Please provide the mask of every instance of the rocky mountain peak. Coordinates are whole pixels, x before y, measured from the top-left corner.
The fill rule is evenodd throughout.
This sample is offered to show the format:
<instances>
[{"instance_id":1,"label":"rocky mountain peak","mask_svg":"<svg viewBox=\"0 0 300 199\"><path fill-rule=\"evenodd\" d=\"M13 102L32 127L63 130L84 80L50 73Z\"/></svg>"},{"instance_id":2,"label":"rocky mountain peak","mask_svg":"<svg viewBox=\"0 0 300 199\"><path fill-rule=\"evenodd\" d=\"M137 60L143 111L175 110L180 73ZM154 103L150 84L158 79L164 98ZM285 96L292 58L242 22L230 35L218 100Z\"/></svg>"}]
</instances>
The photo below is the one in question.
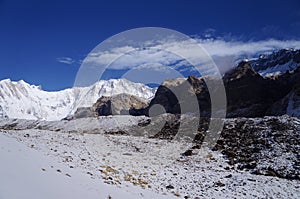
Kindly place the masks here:
<instances>
[{"instance_id":1,"label":"rocky mountain peak","mask_svg":"<svg viewBox=\"0 0 300 199\"><path fill-rule=\"evenodd\" d=\"M224 79L225 82L237 80L243 78L261 78L259 74L251 67L250 63L246 61L241 61L238 66L232 69L225 74L223 79Z\"/></svg>"},{"instance_id":2,"label":"rocky mountain peak","mask_svg":"<svg viewBox=\"0 0 300 199\"><path fill-rule=\"evenodd\" d=\"M262 76L272 76L272 75L285 73L287 71L291 71L297 68L300 64L300 50L288 49L281 49L281 50L274 52L270 54L264 54L260 55L258 59L252 60L249 62L251 66L254 70L259 72Z\"/></svg>"}]
</instances>

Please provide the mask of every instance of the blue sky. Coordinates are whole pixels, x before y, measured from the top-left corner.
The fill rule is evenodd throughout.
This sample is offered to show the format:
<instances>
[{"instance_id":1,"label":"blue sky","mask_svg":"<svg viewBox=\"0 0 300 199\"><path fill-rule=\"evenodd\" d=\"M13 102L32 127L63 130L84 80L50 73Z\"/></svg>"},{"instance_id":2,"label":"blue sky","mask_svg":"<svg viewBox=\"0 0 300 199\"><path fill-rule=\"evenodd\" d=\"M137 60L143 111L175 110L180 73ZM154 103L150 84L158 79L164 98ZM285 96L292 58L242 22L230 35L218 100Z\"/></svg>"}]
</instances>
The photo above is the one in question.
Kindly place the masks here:
<instances>
[{"instance_id":1,"label":"blue sky","mask_svg":"<svg viewBox=\"0 0 300 199\"><path fill-rule=\"evenodd\" d=\"M80 66L80 61L98 44L109 37L123 31L134 28L151 26L169 28L197 38L214 40L220 42L214 47L219 49L220 43L227 47L234 43L236 48L249 45L264 47L260 44L271 39L282 42L288 41L291 45L300 39L300 4L299 0L273 1L254 0L250 1L199 1L192 0L186 1L182 0L138 1L88 1L67 1L9 0L0 0L0 79L9 78L13 80L23 79L32 84L41 85L46 90L58 90L72 86L77 72ZM275 47L287 46L281 44Z\"/></svg>"}]
</instances>

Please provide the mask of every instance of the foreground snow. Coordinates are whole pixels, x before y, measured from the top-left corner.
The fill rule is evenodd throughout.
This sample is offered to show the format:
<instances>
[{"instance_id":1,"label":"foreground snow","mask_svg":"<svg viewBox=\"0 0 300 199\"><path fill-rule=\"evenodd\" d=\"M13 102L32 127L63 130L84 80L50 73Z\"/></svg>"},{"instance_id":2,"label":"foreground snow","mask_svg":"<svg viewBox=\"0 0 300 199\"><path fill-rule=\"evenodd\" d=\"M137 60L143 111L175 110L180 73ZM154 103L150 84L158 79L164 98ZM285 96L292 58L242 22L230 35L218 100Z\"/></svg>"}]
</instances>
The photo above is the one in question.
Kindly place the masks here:
<instances>
[{"instance_id":1,"label":"foreground snow","mask_svg":"<svg viewBox=\"0 0 300 199\"><path fill-rule=\"evenodd\" d=\"M21 140L21 136L14 140L10 135L1 132L0 137L0 155L1 159L0 170L0 198L3 199L30 199L55 199L63 199L68 198L77 199L87 198L92 199L101 198L105 199L109 197L116 198L174 198L170 196L162 196L148 190L144 190L138 187L129 186L125 188L121 189L117 187L108 185L96 178L92 178L83 172L83 167L70 168L67 164L58 160L63 157L55 158L54 156L45 154L47 148L36 150L33 144L29 147L20 142ZM37 139L35 144L43 140ZM41 146L46 143L40 143ZM14 134L14 136L20 136L15 134Z\"/></svg>"},{"instance_id":2,"label":"foreground snow","mask_svg":"<svg viewBox=\"0 0 300 199\"><path fill-rule=\"evenodd\" d=\"M83 119L76 121L63 121L56 123L51 123L44 122L37 128L28 121L19 121L13 130L2 130L0 134L1 152L2 157L0 168L1 175L0 182L0 198L18 198L17 193L26 196L21 198L45 198L45 194L49 198L108 198L108 194L115 198L172 198L176 197L185 198L278 198L300 198L299 181L282 179L275 177L253 175L247 172L228 165L222 155L218 152L203 149L193 150L197 155L187 157L180 154L193 145L190 143L121 135L112 135L103 130L93 128L96 121ZM135 124L139 120L144 118L132 117L123 117L117 118L119 127L112 123L116 117L101 118L100 127L105 128L109 126L120 128ZM77 122L81 129L76 131L73 122ZM89 121L93 127L92 131L87 133Z\"/></svg>"}]
</instances>

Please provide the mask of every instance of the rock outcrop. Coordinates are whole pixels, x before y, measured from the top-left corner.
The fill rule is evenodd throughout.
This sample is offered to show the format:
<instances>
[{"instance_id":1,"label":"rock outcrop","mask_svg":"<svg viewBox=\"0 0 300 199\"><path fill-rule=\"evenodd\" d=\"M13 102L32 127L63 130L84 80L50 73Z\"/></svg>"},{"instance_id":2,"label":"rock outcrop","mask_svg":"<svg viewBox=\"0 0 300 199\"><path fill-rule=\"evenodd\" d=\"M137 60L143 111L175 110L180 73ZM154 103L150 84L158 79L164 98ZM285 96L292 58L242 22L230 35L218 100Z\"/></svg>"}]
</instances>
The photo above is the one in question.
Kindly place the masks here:
<instances>
[{"instance_id":1,"label":"rock outcrop","mask_svg":"<svg viewBox=\"0 0 300 199\"><path fill-rule=\"evenodd\" d=\"M293 97L293 110L298 110L299 104L297 101L297 96L294 91L298 91L300 76L300 68L271 78L264 78L252 68L248 62L241 62L237 67L231 70L224 75L223 80L226 92L227 100L227 117L262 117L268 115L278 115L289 114L294 116L298 115L289 111L292 108L285 103L284 109L281 111L274 112L276 106L280 100L286 101ZM151 101L149 105L145 110L140 112L147 114L153 105L158 104L164 107L166 113L178 114L183 113L194 112L197 105L200 109L200 115L203 117L210 117L211 103L210 94L207 87L206 82L209 81L210 85L219 85L214 83L215 79L204 77L198 78L191 76L186 79L181 79L169 80L165 82L158 88L154 98ZM198 105L190 101L196 96ZM212 92L218 92L218 87L215 87ZM185 108L183 112L183 107Z\"/></svg>"},{"instance_id":2,"label":"rock outcrop","mask_svg":"<svg viewBox=\"0 0 300 199\"><path fill-rule=\"evenodd\" d=\"M85 118L90 117L96 117L97 115L97 114L93 108L91 107L79 107L74 114L71 119Z\"/></svg>"},{"instance_id":3,"label":"rock outcrop","mask_svg":"<svg viewBox=\"0 0 300 199\"><path fill-rule=\"evenodd\" d=\"M103 96L97 100L97 102L93 105L92 109L96 111L97 115L97 116L118 115L128 115L131 110L132 112L132 109L140 109L145 108L148 104L148 103L145 99L139 98L138 97L126 94L121 94L112 96L109 97Z\"/></svg>"},{"instance_id":4,"label":"rock outcrop","mask_svg":"<svg viewBox=\"0 0 300 199\"><path fill-rule=\"evenodd\" d=\"M1 105L0 108L0 119L7 119L8 117L4 110L3 109Z\"/></svg>"},{"instance_id":5,"label":"rock outcrop","mask_svg":"<svg viewBox=\"0 0 300 199\"><path fill-rule=\"evenodd\" d=\"M148 104L147 100L142 98L137 97L132 95L124 94L117 94L119 95L109 96L103 96L98 99L96 103L94 103L92 107L81 107L77 109L74 115L66 118L67 119L74 119L88 117L106 116L111 115L130 115L128 114L137 115L141 115L136 113L136 111L143 110Z\"/></svg>"}]
</instances>

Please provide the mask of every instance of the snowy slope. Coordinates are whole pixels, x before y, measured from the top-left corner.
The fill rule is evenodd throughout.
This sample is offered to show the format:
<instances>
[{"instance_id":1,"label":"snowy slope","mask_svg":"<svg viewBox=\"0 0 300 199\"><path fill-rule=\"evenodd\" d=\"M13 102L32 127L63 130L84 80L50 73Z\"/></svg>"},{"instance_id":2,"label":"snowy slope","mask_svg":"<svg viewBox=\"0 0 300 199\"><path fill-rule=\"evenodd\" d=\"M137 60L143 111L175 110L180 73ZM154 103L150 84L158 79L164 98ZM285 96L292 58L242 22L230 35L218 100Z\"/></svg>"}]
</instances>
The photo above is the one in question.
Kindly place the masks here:
<instances>
[{"instance_id":1,"label":"snowy slope","mask_svg":"<svg viewBox=\"0 0 300 199\"><path fill-rule=\"evenodd\" d=\"M129 186L126 188L120 188L106 184L102 181L91 177L79 168L71 168L64 163L57 161L57 159L27 146L19 142L9 135L0 132L0 154L1 158L0 173L0 199L18 199L22 198L27 199L66 199L70 198L75 199L80 199L84 198L91 199L106 199L110 197L114 199L128 198L133 199L138 199L142 198L149 199L159 199L162 198L169 199L176 198L172 195L166 196L161 195L149 190L145 190L139 187ZM74 153L80 154L80 151L74 151Z\"/></svg>"},{"instance_id":2,"label":"snowy slope","mask_svg":"<svg viewBox=\"0 0 300 199\"><path fill-rule=\"evenodd\" d=\"M191 142L148 138L149 134L145 136L115 135L107 134L105 130L107 126L124 128L135 123L140 119L148 119L143 117L125 116L127 117L113 116L99 119L98 130L93 133L81 133L81 130L75 131L74 123L78 124L84 131L90 128L89 132L93 131L97 118L85 118L74 121L28 121L14 120L0 121L0 155L1 159L0 170L0 199L27 198L31 199L40 198L92 198L107 199L109 195L114 199L149 198L153 199L170 198L187 198L191 199L202 198L248 198L300 198L299 180L290 180L273 176L257 175L251 174L252 170L244 170L238 169L237 165L229 165L226 157L219 151L212 151L204 147L200 149L194 148L192 156L184 156L180 154L195 145ZM291 147L297 147L297 139L292 146L286 142L269 147L262 147L262 152L258 153L260 160L256 162L259 168L269 167L274 168L283 167L287 172L291 169L290 165L296 164L294 157L290 152ZM264 118L240 119L227 119L227 127L233 132L243 127L236 127L237 122L245 123L245 120L255 124L265 123L262 127L264 132L266 122L274 121L274 116ZM286 116L278 118L288 125L287 121L294 122L296 128L300 120ZM269 138L264 140L272 142L274 138L272 133ZM112 123L115 118L117 125ZM18 197L18 194L23 194L23 197ZM13 124L17 124L13 130ZM39 128L33 127L39 124ZM292 134L297 134L298 130Z\"/></svg>"},{"instance_id":3,"label":"snowy slope","mask_svg":"<svg viewBox=\"0 0 300 199\"><path fill-rule=\"evenodd\" d=\"M299 64L294 62L291 59L289 62L285 63L280 65L280 64L275 65L274 67L268 68L267 69L258 71L261 75L265 77L277 75L284 73L287 71L291 71L297 68Z\"/></svg>"},{"instance_id":4,"label":"snowy slope","mask_svg":"<svg viewBox=\"0 0 300 199\"><path fill-rule=\"evenodd\" d=\"M0 81L0 117L8 116L9 118L30 119L59 120L75 112L78 107L86 107L90 106L97 101L98 98L102 96L110 96L122 93L125 93L139 97L148 99L153 97L156 89L150 88L142 84L134 83L124 79L114 79L106 81L102 80L89 87L76 87L55 92L49 92L41 90L40 87L34 85L30 85L22 80L17 82L16 83L8 79Z\"/></svg>"},{"instance_id":5,"label":"snowy slope","mask_svg":"<svg viewBox=\"0 0 300 199\"><path fill-rule=\"evenodd\" d=\"M270 54L266 54L260 55L258 59L253 59L249 61L250 64L255 71L259 72L262 76L266 77L267 76L271 76L279 74L284 73L287 71L291 71L295 69L300 66L300 50L288 49L283 49L276 52L274 52Z\"/></svg>"}]
</instances>

